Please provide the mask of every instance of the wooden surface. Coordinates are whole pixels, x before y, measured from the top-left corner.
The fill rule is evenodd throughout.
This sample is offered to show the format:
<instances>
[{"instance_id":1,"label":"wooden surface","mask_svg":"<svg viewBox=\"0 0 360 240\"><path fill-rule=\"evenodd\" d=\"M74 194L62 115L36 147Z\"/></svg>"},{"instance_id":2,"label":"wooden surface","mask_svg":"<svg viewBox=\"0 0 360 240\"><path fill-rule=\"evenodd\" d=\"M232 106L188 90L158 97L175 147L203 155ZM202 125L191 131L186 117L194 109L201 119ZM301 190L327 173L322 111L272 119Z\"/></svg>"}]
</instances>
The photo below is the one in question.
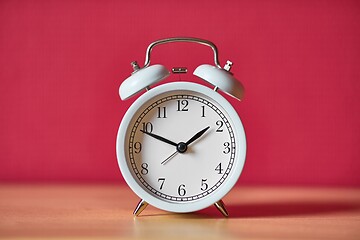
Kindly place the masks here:
<instances>
[{"instance_id":1,"label":"wooden surface","mask_svg":"<svg viewBox=\"0 0 360 240\"><path fill-rule=\"evenodd\" d=\"M198 212L187 214L175 214L162 211L150 206L137 218L132 217L132 212L139 199L125 186L108 185L34 185L0 184L0 239L8 239L105 239L245 239L360 239L360 189L288 188L239 187L231 191L224 199L231 217L224 219L214 206Z\"/></svg>"}]
</instances>

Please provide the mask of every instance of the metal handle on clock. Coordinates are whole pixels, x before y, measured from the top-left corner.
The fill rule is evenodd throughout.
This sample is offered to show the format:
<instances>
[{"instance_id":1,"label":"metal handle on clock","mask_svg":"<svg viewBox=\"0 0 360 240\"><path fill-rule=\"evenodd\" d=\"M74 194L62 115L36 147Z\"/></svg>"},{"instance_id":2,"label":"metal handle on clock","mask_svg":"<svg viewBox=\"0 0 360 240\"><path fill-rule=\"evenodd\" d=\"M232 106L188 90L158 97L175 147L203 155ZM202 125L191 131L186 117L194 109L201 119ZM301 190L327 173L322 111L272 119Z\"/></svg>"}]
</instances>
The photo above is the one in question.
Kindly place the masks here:
<instances>
[{"instance_id":1,"label":"metal handle on clock","mask_svg":"<svg viewBox=\"0 0 360 240\"><path fill-rule=\"evenodd\" d=\"M150 64L150 54L153 48L158 45L175 42L187 42L196 43L208 46L209 47L213 50L214 54L214 60L215 66L219 68L220 69L222 69L219 62L218 57L218 52L217 48L214 43L211 42L207 40L197 38L181 37L178 37L174 38L168 38L160 40L158 40L150 44L147 49L146 53L146 57L145 61L144 68L148 67Z\"/></svg>"}]
</instances>

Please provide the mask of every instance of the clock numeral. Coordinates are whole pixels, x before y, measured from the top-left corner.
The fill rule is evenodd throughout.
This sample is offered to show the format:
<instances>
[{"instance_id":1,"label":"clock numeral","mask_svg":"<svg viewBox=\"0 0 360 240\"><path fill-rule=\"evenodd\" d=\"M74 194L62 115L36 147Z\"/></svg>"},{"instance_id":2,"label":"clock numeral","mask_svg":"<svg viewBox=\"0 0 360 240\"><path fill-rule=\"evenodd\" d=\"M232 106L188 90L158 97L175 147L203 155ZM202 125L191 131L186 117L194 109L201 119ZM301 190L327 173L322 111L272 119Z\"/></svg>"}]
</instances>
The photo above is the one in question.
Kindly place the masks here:
<instances>
[{"instance_id":1,"label":"clock numeral","mask_svg":"<svg viewBox=\"0 0 360 240\"><path fill-rule=\"evenodd\" d=\"M160 182L160 190L162 190L165 180L165 178L158 178L158 182Z\"/></svg>"},{"instance_id":2,"label":"clock numeral","mask_svg":"<svg viewBox=\"0 0 360 240\"><path fill-rule=\"evenodd\" d=\"M181 184L178 188L178 192L179 196L184 196L186 194L185 185L186 184Z\"/></svg>"},{"instance_id":3,"label":"clock numeral","mask_svg":"<svg viewBox=\"0 0 360 240\"><path fill-rule=\"evenodd\" d=\"M158 114L157 118L167 118L166 113L166 107L157 107L158 111Z\"/></svg>"},{"instance_id":4,"label":"clock numeral","mask_svg":"<svg viewBox=\"0 0 360 240\"><path fill-rule=\"evenodd\" d=\"M223 170L222 165L221 167L221 163L219 163L215 169L215 171L218 171L218 174L222 174Z\"/></svg>"},{"instance_id":5,"label":"clock numeral","mask_svg":"<svg viewBox=\"0 0 360 240\"><path fill-rule=\"evenodd\" d=\"M225 154L231 153L230 152L231 149L230 148L230 143L228 142L226 142L223 144L225 148L223 152Z\"/></svg>"},{"instance_id":6,"label":"clock numeral","mask_svg":"<svg viewBox=\"0 0 360 240\"><path fill-rule=\"evenodd\" d=\"M202 191L206 191L208 188L208 184L206 183L207 179L202 179L201 184L201 189Z\"/></svg>"},{"instance_id":7,"label":"clock numeral","mask_svg":"<svg viewBox=\"0 0 360 240\"><path fill-rule=\"evenodd\" d=\"M188 111L189 109L187 108L189 103L188 104L188 100L177 100L177 111Z\"/></svg>"},{"instance_id":8,"label":"clock numeral","mask_svg":"<svg viewBox=\"0 0 360 240\"><path fill-rule=\"evenodd\" d=\"M142 146L140 142L135 142L133 146L135 150L134 152L137 154L141 152L142 148Z\"/></svg>"},{"instance_id":9,"label":"clock numeral","mask_svg":"<svg viewBox=\"0 0 360 240\"><path fill-rule=\"evenodd\" d=\"M142 163L141 166L142 170L141 168L141 174L145 175L148 174L148 164L146 163Z\"/></svg>"},{"instance_id":10,"label":"clock numeral","mask_svg":"<svg viewBox=\"0 0 360 240\"><path fill-rule=\"evenodd\" d=\"M150 133L153 131L153 126L151 122L143 122L142 125L142 131Z\"/></svg>"},{"instance_id":11,"label":"clock numeral","mask_svg":"<svg viewBox=\"0 0 360 240\"><path fill-rule=\"evenodd\" d=\"M205 106L201 106L202 110L202 114L201 117L205 117Z\"/></svg>"},{"instance_id":12,"label":"clock numeral","mask_svg":"<svg viewBox=\"0 0 360 240\"><path fill-rule=\"evenodd\" d=\"M220 120L219 120L217 121L216 122L217 127L218 125L218 130L217 128L216 132L223 132L223 126L224 122Z\"/></svg>"}]
</instances>

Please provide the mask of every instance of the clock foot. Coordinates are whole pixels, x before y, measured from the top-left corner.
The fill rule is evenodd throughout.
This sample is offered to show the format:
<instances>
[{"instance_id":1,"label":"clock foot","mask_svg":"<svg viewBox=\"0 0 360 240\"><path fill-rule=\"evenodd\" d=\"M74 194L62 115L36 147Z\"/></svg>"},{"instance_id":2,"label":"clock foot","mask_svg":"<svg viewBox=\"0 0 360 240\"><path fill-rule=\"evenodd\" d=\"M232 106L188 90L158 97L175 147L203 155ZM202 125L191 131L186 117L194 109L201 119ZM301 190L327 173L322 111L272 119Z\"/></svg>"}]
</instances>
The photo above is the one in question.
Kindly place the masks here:
<instances>
[{"instance_id":1,"label":"clock foot","mask_svg":"<svg viewBox=\"0 0 360 240\"><path fill-rule=\"evenodd\" d=\"M142 198L137 205L133 213L134 216L138 216L148 205L147 201L146 203Z\"/></svg>"},{"instance_id":2,"label":"clock foot","mask_svg":"<svg viewBox=\"0 0 360 240\"><path fill-rule=\"evenodd\" d=\"M220 200L214 204L219 211L226 217L230 216L229 215L226 209L224 202L221 200Z\"/></svg>"}]
</instances>

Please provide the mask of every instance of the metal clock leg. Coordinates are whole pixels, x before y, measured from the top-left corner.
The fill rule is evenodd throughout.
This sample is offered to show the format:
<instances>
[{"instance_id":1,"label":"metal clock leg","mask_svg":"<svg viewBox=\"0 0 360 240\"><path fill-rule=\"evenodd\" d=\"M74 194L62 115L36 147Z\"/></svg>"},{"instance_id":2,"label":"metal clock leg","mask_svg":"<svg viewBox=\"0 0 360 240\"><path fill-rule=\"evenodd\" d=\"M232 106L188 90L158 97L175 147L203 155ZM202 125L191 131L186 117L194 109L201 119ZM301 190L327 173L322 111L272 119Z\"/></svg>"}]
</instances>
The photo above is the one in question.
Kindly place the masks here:
<instances>
[{"instance_id":1,"label":"metal clock leg","mask_svg":"<svg viewBox=\"0 0 360 240\"><path fill-rule=\"evenodd\" d=\"M221 200L220 200L214 204L219 211L226 217L230 216L229 215L226 209L224 202Z\"/></svg>"},{"instance_id":2,"label":"metal clock leg","mask_svg":"<svg viewBox=\"0 0 360 240\"><path fill-rule=\"evenodd\" d=\"M142 198L137 205L133 213L133 215L138 216L148 205L147 201L146 203Z\"/></svg>"}]
</instances>

